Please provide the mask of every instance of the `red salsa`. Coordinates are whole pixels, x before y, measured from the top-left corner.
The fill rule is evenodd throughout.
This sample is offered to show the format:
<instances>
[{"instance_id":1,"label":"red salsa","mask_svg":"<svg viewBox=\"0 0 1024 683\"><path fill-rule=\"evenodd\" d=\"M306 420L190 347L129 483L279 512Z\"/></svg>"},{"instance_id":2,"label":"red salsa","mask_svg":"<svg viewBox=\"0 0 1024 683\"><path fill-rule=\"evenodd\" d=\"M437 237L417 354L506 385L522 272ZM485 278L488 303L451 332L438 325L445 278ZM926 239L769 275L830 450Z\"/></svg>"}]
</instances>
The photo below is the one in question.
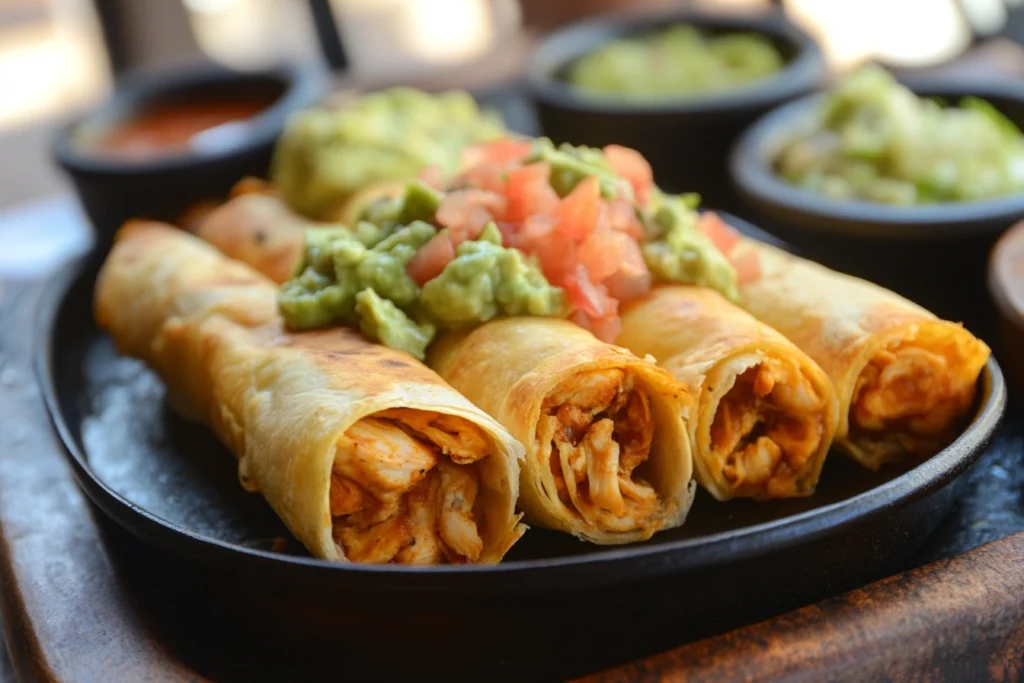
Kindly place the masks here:
<instances>
[{"instance_id":1,"label":"red salsa","mask_svg":"<svg viewBox=\"0 0 1024 683\"><path fill-rule=\"evenodd\" d=\"M277 97L261 97L248 96L229 99L172 101L156 104L143 110L95 138L90 146L112 156L131 159L141 159L160 156L166 153L182 153L198 147L196 143L199 134L223 125L246 121L271 105Z\"/></svg>"}]
</instances>

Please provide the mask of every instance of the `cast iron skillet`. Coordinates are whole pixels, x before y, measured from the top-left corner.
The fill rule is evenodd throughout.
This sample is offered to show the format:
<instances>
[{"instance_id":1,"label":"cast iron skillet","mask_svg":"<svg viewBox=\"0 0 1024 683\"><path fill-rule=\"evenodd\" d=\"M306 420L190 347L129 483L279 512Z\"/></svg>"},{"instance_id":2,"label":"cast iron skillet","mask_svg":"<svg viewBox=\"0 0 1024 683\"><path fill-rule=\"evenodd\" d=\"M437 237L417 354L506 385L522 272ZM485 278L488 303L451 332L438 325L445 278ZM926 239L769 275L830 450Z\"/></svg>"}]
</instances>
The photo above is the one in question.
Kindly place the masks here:
<instances>
[{"instance_id":1,"label":"cast iron skillet","mask_svg":"<svg viewBox=\"0 0 1024 683\"><path fill-rule=\"evenodd\" d=\"M961 476L982 452L1001 417L1006 399L1001 371L993 360L985 369L974 420L951 446L917 467L869 473L835 453L827 463L818 494L810 499L763 504L741 501L720 505L701 492L686 525L641 544L601 549L552 532L532 529L503 564L491 567L411 568L331 564L309 557L293 539L281 553L270 550L275 538L289 535L260 497L244 493L236 481L234 460L203 427L181 420L164 407L162 383L135 361L120 357L92 321L91 300L95 271L90 267L55 279L39 313L37 369L50 412L80 486L113 524L104 525L124 576L140 594L152 623L191 665L216 680L292 680L344 675L355 680L416 678L544 680L582 674L788 609L867 582L895 569L926 538L957 498Z\"/></svg>"}]
</instances>

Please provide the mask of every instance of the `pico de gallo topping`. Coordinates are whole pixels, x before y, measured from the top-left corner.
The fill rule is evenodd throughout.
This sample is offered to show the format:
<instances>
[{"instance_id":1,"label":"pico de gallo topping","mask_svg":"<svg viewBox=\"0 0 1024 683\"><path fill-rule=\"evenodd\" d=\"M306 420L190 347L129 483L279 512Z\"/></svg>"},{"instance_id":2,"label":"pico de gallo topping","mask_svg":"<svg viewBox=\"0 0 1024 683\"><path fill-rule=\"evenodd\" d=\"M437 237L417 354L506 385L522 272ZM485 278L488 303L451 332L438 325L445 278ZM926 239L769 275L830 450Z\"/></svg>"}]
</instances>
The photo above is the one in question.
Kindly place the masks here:
<instances>
[{"instance_id":1,"label":"pico de gallo topping","mask_svg":"<svg viewBox=\"0 0 1024 683\"><path fill-rule=\"evenodd\" d=\"M657 282L688 283L712 287L736 299L737 273L715 243L699 226L696 195L666 195L654 185L651 167L638 152L615 144L599 149L552 144L549 140L504 139L466 148L461 155L461 171L444 180L430 168L408 186L404 196L371 203L354 229L309 236L303 265L282 290L280 309L290 327L305 328L338 323L359 325L368 336L422 357L436 330L471 326L501 315L565 316L607 341L614 341L620 330L619 306L645 294ZM400 325L401 334L385 328ZM369 288L377 295L361 294Z\"/></svg>"}]
</instances>

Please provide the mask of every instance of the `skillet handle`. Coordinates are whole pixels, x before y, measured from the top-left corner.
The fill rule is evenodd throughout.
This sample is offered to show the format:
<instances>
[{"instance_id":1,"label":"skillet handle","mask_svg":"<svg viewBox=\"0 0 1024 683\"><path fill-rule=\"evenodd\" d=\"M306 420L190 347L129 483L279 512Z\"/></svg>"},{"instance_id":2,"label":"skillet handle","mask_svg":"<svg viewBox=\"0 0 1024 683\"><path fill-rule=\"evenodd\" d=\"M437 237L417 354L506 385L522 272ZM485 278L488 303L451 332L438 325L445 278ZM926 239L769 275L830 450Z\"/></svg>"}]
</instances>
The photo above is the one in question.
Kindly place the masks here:
<instances>
[{"instance_id":1,"label":"skillet handle","mask_svg":"<svg viewBox=\"0 0 1024 683\"><path fill-rule=\"evenodd\" d=\"M1024 533L1016 533L952 558L927 565L778 617L697 642L585 678L580 683L705 681L916 680L922 677L934 681L993 680L1007 681L1024 680Z\"/></svg>"}]
</instances>

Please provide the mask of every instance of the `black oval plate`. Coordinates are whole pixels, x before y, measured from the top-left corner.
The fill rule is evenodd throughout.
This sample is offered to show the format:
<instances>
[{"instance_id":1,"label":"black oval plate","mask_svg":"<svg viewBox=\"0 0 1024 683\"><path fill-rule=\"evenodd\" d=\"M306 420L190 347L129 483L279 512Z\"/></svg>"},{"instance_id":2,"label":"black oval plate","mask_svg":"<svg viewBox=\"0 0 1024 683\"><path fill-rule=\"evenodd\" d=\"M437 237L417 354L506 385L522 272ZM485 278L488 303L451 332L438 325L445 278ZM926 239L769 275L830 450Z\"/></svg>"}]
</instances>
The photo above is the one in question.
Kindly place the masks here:
<instances>
[{"instance_id":1,"label":"black oval plate","mask_svg":"<svg viewBox=\"0 0 1024 683\"><path fill-rule=\"evenodd\" d=\"M956 499L958 479L980 455L1002 416L1006 397L1001 372L993 360L985 368L974 419L955 443L917 467L867 472L838 454L830 455L815 497L762 504L738 500L723 505L701 491L685 525L638 544L615 547L590 546L567 536L535 528L497 566L417 568L331 564L308 556L259 496L247 494L238 486L234 459L205 427L185 421L166 408L162 382L137 361L116 355L112 342L93 324L91 301L95 267L52 283L38 322L41 345L37 368L51 415L81 486L95 504L133 538L120 552L127 576L145 593L186 656L215 678L272 679L337 675L342 661L345 673L365 679L443 673L444 678L540 678L580 674L766 616L871 580L893 569L925 540ZM208 647L235 655L230 671L219 670L201 652ZM289 539L283 552L271 550L276 539Z\"/></svg>"}]
</instances>

